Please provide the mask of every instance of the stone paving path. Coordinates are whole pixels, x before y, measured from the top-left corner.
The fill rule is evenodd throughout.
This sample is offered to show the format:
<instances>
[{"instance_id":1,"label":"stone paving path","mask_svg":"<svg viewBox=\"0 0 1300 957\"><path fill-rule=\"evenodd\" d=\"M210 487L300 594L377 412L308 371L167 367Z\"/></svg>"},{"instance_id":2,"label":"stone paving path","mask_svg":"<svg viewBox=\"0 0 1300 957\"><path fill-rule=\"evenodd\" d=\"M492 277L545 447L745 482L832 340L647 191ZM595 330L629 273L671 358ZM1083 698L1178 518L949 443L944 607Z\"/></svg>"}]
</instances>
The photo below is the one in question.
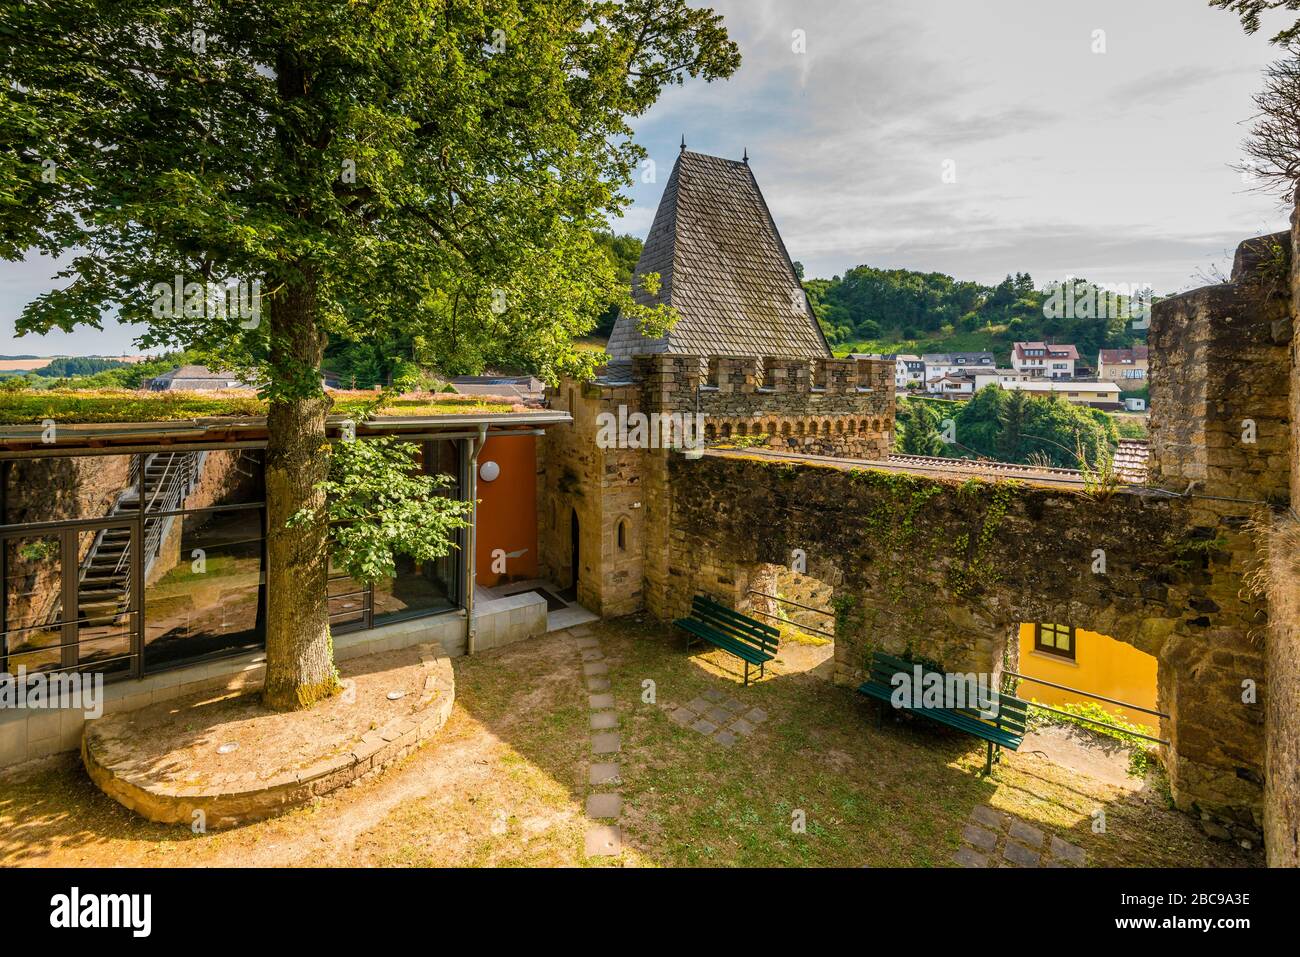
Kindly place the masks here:
<instances>
[{"instance_id":1,"label":"stone paving path","mask_svg":"<svg viewBox=\"0 0 1300 957\"><path fill-rule=\"evenodd\" d=\"M747 737L769 717L762 709L750 706L718 690L711 689L686 704L677 706L669 711L669 719L683 727L689 727L719 744L729 747L742 737Z\"/></svg>"},{"instance_id":2,"label":"stone paving path","mask_svg":"<svg viewBox=\"0 0 1300 957\"><path fill-rule=\"evenodd\" d=\"M1014 816L983 804L972 809L969 821L963 826L962 845L954 854L954 863L963 867L1085 867L1086 859L1083 849Z\"/></svg>"},{"instance_id":3,"label":"stone paving path","mask_svg":"<svg viewBox=\"0 0 1300 957\"><path fill-rule=\"evenodd\" d=\"M585 835L585 854L589 857L611 857L621 855L621 829L617 822L621 816L622 799L615 789L621 783L618 757L621 747L618 718L608 676L608 666L598 639L586 625L570 629L580 650L590 709L589 726L591 733L591 762L589 766L589 790L586 800L586 815L594 822Z\"/></svg>"}]
</instances>

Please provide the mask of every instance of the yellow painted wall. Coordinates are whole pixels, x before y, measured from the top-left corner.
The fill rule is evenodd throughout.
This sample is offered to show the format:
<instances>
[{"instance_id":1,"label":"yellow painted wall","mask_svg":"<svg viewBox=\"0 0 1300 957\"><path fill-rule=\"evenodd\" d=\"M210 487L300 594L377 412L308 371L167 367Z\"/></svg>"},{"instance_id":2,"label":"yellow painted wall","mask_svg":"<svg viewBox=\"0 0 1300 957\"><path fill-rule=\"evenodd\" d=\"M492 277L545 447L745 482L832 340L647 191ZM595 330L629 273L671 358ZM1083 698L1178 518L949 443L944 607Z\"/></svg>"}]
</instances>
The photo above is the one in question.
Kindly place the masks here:
<instances>
[{"instance_id":1,"label":"yellow painted wall","mask_svg":"<svg viewBox=\"0 0 1300 957\"><path fill-rule=\"evenodd\" d=\"M1033 623L1022 623L1020 627L1020 674L1091 692L1152 709L1156 708L1157 680L1157 662L1154 657L1105 635L1078 629L1075 633L1076 658L1073 662L1035 650L1035 627ZM1131 722L1157 728L1159 718L1032 682L1021 681L1018 696L1051 705L1093 702Z\"/></svg>"}]
</instances>

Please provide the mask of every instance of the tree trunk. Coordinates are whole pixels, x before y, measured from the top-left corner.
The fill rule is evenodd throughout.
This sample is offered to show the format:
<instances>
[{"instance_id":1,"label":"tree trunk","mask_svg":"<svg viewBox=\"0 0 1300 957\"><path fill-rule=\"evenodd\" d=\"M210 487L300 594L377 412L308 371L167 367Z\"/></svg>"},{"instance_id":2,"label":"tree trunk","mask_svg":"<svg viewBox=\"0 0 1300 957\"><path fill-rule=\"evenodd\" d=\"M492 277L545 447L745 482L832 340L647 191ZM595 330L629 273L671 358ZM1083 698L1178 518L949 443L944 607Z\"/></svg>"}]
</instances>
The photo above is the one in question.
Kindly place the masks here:
<instances>
[{"instance_id":1,"label":"tree trunk","mask_svg":"<svg viewBox=\"0 0 1300 957\"><path fill-rule=\"evenodd\" d=\"M271 400L268 421L269 435L265 468L266 499L268 513L267 560L266 676L263 703L276 710L301 710L335 693L339 687L329 629L327 592L328 552L325 496L318 486L327 476L331 452L324 427L331 401L321 390L318 373L326 340L315 324L315 282L309 271L301 271L282 285L270 304L271 373L296 396Z\"/></svg>"}]
</instances>

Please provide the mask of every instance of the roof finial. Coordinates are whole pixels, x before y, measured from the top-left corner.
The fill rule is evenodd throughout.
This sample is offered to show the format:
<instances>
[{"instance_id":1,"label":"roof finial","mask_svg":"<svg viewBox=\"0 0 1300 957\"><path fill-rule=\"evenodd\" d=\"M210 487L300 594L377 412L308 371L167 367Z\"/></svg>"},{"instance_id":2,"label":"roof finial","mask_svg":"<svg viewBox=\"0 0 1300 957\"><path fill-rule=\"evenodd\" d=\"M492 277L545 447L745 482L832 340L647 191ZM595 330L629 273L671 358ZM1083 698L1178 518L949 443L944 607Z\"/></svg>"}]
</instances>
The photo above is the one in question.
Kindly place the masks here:
<instances>
[{"instance_id":1,"label":"roof finial","mask_svg":"<svg viewBox=\"0 0 1300 957\"><path fill-rule=\"evenodd\" d=\"M681 139L680 152L684 153L686 150L686 144L684 134L683 134Z\"/></svg>"},{"instance_id":2,"label":"roof finial","mask_svg":"<svg viewBox=\"0 0 1300 957\"><path fill-rule=\"evenodd\" d=\"M747 149L745 146L743 153L743 162L748 165L749 159Z\"/></svg>"}]
</instances>

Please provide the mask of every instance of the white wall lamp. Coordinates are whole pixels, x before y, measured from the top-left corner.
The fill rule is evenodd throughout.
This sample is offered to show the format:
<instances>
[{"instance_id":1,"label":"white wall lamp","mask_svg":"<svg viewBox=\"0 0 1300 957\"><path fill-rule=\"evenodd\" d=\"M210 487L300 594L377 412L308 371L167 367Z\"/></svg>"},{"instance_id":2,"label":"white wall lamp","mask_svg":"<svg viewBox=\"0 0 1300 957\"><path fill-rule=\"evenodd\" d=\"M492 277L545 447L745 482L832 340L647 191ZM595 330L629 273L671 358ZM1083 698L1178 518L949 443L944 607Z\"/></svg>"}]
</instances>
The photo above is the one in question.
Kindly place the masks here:
<instances>
[{"instance_id":1,"label":"white wall lamp","mask_svg":"<svg viewBox=\"0 0 1300 957\"><path fill-rule=\"evenodd\" d=\"M500 467L496 461L489 460L482 463L479 468L479 476L482 481L491 483L496 480L500 474Z\"/></svg>"}]
</instances>

